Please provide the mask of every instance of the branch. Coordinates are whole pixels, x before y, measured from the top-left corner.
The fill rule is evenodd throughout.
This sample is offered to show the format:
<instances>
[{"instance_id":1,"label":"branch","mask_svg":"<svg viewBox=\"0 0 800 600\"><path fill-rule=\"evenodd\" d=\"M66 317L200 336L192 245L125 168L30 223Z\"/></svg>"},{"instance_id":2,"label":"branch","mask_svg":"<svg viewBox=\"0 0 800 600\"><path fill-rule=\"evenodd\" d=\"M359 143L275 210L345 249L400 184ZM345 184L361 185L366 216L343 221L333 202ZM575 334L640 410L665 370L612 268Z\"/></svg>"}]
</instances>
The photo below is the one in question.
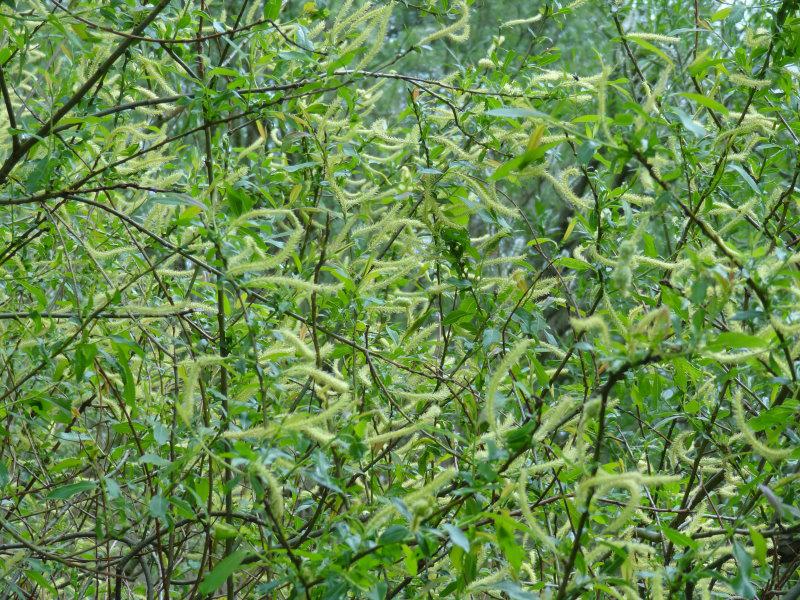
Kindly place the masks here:
<instances>
[{"instance_id":1,"label":"branch","mask_svg":"<svg viewBox=\"0 0 800 600\"><path fill-rule=\"evenodd\" d=\"M2 66L0 66L0 90L2 94L10 126L14 130L18 129L9 93ZM18 151L19 147L18 131L13 131L11 135L12 147L12 152Z\"/></svg>"}]
</instances>

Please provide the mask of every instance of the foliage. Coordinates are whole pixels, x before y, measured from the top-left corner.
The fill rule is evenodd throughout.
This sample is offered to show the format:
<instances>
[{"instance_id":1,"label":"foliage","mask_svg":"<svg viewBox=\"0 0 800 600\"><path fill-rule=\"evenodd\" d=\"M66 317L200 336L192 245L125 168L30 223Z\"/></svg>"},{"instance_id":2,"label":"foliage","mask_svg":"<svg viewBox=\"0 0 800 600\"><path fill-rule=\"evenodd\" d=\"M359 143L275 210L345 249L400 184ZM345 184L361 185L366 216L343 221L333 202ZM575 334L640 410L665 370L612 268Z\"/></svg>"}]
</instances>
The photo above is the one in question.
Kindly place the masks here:
<instances>
[{"instance_id":1,"label":"foliage","mask_svg":"<svg viewBox=\"0 0 800 600\"><path fill-rule=\"evenodd\" d=\"M800 537L797 361L800 356L800 226L798 222L800 26L797 0L763 3L659 0L511 3L458 0L289 2L274 0L73 0L0 1L0 89L3 95L0 178L2 376L0 412L0 598L590 598L797 597Z\"/></svg>"}]
</instances>

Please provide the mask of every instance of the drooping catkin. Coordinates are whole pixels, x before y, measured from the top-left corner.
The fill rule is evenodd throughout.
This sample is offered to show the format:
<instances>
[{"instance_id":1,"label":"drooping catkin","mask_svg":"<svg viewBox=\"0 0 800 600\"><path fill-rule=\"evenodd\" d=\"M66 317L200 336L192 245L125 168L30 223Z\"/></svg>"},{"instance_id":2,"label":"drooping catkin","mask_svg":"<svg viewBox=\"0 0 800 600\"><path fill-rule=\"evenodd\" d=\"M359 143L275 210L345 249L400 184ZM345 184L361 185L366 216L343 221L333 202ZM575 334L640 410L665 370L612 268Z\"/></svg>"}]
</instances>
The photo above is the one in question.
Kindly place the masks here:
<instances>
[{"instance_id":1,"label":"drooping catkin","mask_svg":"<svg viewBox=\"0 0 800 600\"><path fill-rule=\"evenodd\" d=\"M544 440L556 430L564 420L581 402L579 398L570 396L565 396L554 406L545 413L533 437L534 440L540 442Z\"/></svg>"},{"instance_id":2,"label":"drooping catkin","mask_svg":"<svg viewBox=\"0 0 800 600\"><path fill-rule=\"evenodd\" d=\"M276 333L282 338L291 344L303 358L312 361L316 359L316 356L314 350L306 344L293 332L287 329L281 329Z\"/></svg>"},{"instance_id":3,"label":"drooping catkin","mask_svg":"<svg viewBox=\"0 0 800 600\"><path fill-rule=\"evenodd\" d=\"M524 354L530 344L530 340L523 340L515 345L509 353L505 356L492 375L487 386L486 399L485 416L490 428L496 430L497 422L495 411L496 397L500 384L506 376L508 371L515 365Z\"/></svg>"},{"instance_id":4,"label":"drooping catkin","mask_svg":"<svg viewBox=\"0 0 800 600\"><path fill-rule=\"evenodd\" d=\"M268 500L271 512L276 521L280 522L284 513L284 508L283 489L275 476L269 471L264 474L267 481Z\"/></svg>"},{"instance_id":5,"label":"drooping catkin","mask_svg":"<svg viewBox=\"0 0 800 600\"><path fill-rule=\"evenodd\" d=\"M601 470L595 475L581 482L576 491L576 500L580 505L584 505L588 499L589 491L594 488L598 495L610 488L624 488L629 491L630 497L615 519L606 527L605 532L611 533L623 526L634 512L641 497L641 486L656 486L681 480L679 475L645 475L636 471L632 471L620 473L609 473Z\"/></svg>"},{"instance_id":6,"label":"drooping catkin","mask_svg":"<svg viewBox=\"0 0 800 600\"><path fill-rule=\"evenodd\" d=\"M409 435L417 432L436 418L441 413L441 409L434 404L430 409L420 416L410 425L394 430L387 431L383 433L368 437L365 441L366 444L373 447L379 446L388 441Z\"/></svg>"},{"instance_id":7,"label":"drooping catkin","mask_svg":"<svg viewBox=\"0 0 800 600\"><path fill-rule=\"evenodd\" d=\"M517 498L522 514L526 521L535 539L542 545L546 547L554 553L557 553L557 548L552 540L541 527L535 518L530 508L527 491L527 484L528 472L526 468L522 468L520 472L517 487Z\"/></svg>"},{"instance_id":8,"label":"drooping catkin","mask_svg":"<svg viewBox=\"0 0 800 600\"><path fill-rule=\"evenodd\" d=\"M289 378L293 375L305 375L312 378L320 385L333 390L339 393L345 393L349 391L349 384L342 380L327 372L308 364L296 365L285 371L284 376Z\"/></svg>"},{"instance_id":9,"label":"drooping catkin","mask_svg":"<svg viewBox=\"0 0 800 600\"><path fill-rule=\"evenodd\" d=\"M732 392L731 397L731 401L736 424L740 432L752 448L759 454L765 458L772 461L779 461L784 460L792 454L793 450L788 448L784 449L778 449L770 447L763 443L756 437L755 432L747 425L740 389Z\"/></svg>"},{"instance_id":10,"label":"drooping catkin","mask_svg":"<svg viewBox=\"0 0 800 600\"><path fill-rule=\"evenodd\" d=\"M286 276L262 276L251 279L246 282L246 287L255 288L285 287L309 294L314 292L324 294L330 294L335 293L343 286L340 284L319 284L304 280Z\"/></svg>"},{"instance_id":11,"label":"drooping catkin","mask_svg":"<svg viewBox=\"0 0 800 600\"><path fill-rule=\"evenodd\" d=\"M600 332L602 339L607 343L610 339L610 335L608 326L603 318L599 315L594 315L584 318L571 318L570 323L576 334L585 332L596 331Z\"/></svg>"},{"instance_id":12,"label":"drooping catkin","mask_svg":"<svg viewBox=\"0 0 800 600\"><path fill-rule=\"evenodd\" d=\"M295 227L290 234L280 250L269 257L254 261L239 264L229 267L228 272L228 276L236 276L244 273L253 272L263 272L274 268L282 264L298 246L303 234L303 229L300 227Z\"/></svg>"},{"instance_id":13,"label":"drooping catkin","mask_svg":"<svg viewBox=\"0 0 800 600\"><path fill-rule=\"evenodd\" d=\"M624 35L628 38L663 43L675 44L679 42L680 38L673 36L668 36L660 34L643 32L629 32Z\"/></svg>"},{"instance_id":14,"label":"drooping catkin","mask_svg":"<svg viewBox=\"0 0 800 600\"><path fill-rule=\"evenodd\" d=\"M568 179L580 173L574 168L569 168L562 171L559 177L555 177L545 170L540 174L547 179L560 196L576 207L585 210L590 210L591 206L588 201L577 196L573 191Z\"/></svg>"},{"instance_id":15,"label":"drooping catkin","mask_svg":"<svg viewBox=\"0 0 800 600\"><path fill-rule=\"evenodd\" d=\"M761 89L770 85L772 81L761 79L756 79L737 73L732 73L728 75L728 79L733 83L741 86L756 89Z\"/></svg>"},{"instance_id":16,"label":"drooping catkin","mask_svg":"<svg viewBox=\"0 0 800 600\"><path fill-rule=\"evenodd\" d=\"M537 14L533 16L528 18L518 19L507 21L500 25L500 29L508 28L520 25L529 25L539 21L542 19L542 14Z\"/></svg>"},{"instance_id":17,"label":"drooping catkin","mask_svg":"<svg viewBox=\"0 0 800 600\"><path fill-rule=\"evenodd\" d=\"M417 45L422 46L442 38L446 37L455 42L466 42L470 35L469 10L466 0L460 0L458 4L460 11L460 16L454 23L430 34L419 41Z\"/></svg>"},{"instance_id":18,"label":"drooping catkin","mask_svg":"<svg viewBox=\"0 0 800 600\"><path fill-rule=\"evenodd\" d=\"M355 70L360 70L370 62L379 52L385 41L390 20L394 4L393 2L387 2L379 11L371 23L374 38L368 49L361 58L355 67Z\"/></svg>"},{"instance_id":19,"label":"drooping catkin","mask_svg":"<svg viewBox=\"0 0 800 600\"><path fill-rule=\"evenodd\" d=\"M190 365L185 371L183 388L178 405L176 406L176 410L179 416L186 426L190 426L194 410L194 392L197 386L201 368L197 365Z\"/></svg>"}]
</instances>

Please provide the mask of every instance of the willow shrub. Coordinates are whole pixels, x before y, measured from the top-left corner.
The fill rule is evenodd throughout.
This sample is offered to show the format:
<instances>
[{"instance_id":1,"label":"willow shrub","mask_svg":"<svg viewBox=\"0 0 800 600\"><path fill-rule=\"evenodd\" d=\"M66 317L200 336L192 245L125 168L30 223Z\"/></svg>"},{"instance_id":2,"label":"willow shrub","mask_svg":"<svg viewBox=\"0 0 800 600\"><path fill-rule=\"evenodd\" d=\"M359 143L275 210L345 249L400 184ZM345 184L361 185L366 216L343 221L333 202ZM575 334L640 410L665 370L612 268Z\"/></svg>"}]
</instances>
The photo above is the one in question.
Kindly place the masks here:
<instances>
[{"instance_id":1,"label":"willow shrub","mask_svg":"<svg viewBox=\"0 0 800 600\"><path fill-rule=\"evenodd\" d=\"M798 62L800 30L796 1L734 4L707 1L533 3L525 15L511 2L479 7L497 22L476 21L467 0L406 2L150 1L0 2L2 117L0 181L2 375L0 413L0 598L635 598L798 597L798 359L800 355L798 182Z\"/></svg>"}]
</instances>

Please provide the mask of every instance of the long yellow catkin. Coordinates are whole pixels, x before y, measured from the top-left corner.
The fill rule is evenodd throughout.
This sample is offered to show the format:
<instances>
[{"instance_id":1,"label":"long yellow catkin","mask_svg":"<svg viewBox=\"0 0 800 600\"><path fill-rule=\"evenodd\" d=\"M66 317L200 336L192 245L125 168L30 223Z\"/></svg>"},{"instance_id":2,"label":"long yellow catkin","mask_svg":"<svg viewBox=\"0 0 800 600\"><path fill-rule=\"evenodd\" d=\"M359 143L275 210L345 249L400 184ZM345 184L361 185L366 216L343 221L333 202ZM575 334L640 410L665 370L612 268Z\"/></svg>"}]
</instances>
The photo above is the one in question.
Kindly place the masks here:
<instances>
[{"instance_id":1,"label":"long yellow catkin","mask_svg":"<svg viewBox=\"0 0 800 600\"><path fill-rule=\"evenodd\" d=\"M228 269L228 276L234 276L249 272L267 271L281 265L297 247L303 235L303 229L299 227L294 228L281 249L271 256L260 260L238 264Z\"/></svg>"},{"instance_id":2,"label":"long yellow catkin","mask_svg":"<svg viewBox=\"0 0 800 600\"><path fill-rule=\"evenodd\" d=\"M349 391L349 384L329 373L308 364L300 364L292 367L285 372L284 376L287 377L298 374L309 376L321 385L332 389L340 393L345 393Z\"/></svg>"},{"instance_id":3,"label":"long yellow catkin","mask_svg":"<svg viewBox=\"0 0 800 600\"><path fill-rule=\"evenodd\" d=\"M608 326L603 318L598 315L594 315L584 318L573 318L569 320L575 332L580 333L588 331L600 331L603 341L608 341L610 338Z\"/></svg>"},{"instance_id":4,"label":"long yellow catkin","mask_svg":"<svg viewBox=\"0 0 800 600\"><path fill-rule=\"evenodd\" d=\"M569 182L569 177L576 175L578 173L577 169L570 168L562 171L558 179L545 170L541 173L551 184L556 191L566 200L578 208L586 210L590 210L591 206L589 202L579 197L573 192Z\"/></svg>"},{"instance_id":5,"label":"long yellow catkin","mask_svg":"<svg viewBox=\"0 0 800 600\"><path fill-rule=\"evenodd\" d=\"M268 498L271 512L276 520L280 521L284 513L283 488L275 477L271 472L267 471L265 475L268 485Z\"/></svg>"},{"instance_id":6,"label":"long yellow catkin","mask_svg":"<svg viewBox=\"0 0 800 600\"><path fill-rule=\"evenodd\" d=\"M452 24L437 31L423 38L417 45L425 45L442 38L446 37L455 42L465 42L469 37L470 32L469 15L469 9L466 0L461 0L459 3L461 14L458 20Z\"/></svg>"},{"instance_id":7,"label":"long yellow catkin","mask_svg":"<svg viewBox=\"0 0 800 600\"><path fill-rule=\"evenodd\" d=\"M342 286L339 284L316 284L310 281L303 280L285 276L261 276L247 281L246 286L256 288L283 287L293 288L298 291L310 293L336 293Z\"/></svg>"},{"instance_id":8,"label":"long yellow catkin","mask_svg":"<svg viewBox=\"0 0 800 600\"><path fill-rule=\"evenodd\" d=\"M526 468L522 468L520 474L517 487L517 497L520 509L533 535L539 543L546 547L554 553L557 553L557 548L552 540L541 527L536 520L530 508L527 492L527 484L528 472Z\"/></svg>"},{"instance_id":9,"label":"long yellow catkin","mask_svg":"<svg viewBox=\"0 0 800 600\"><path fill-rule=\"evenodd\" d=\"M532 17L507 21L503 23L500 27L503 28L508 28L519 25L528 25L537 22L542 19L542 14L538 14Z\"/></svg>"},{"instance_id":10,"label":"long yellow catkin","mask_svg":"<svg viewBox=\"0 0 800 600\"><path fill-rule=\"evenodd\" d=\"M300 355L308 360L315 360L316 356L314 350L306 344L293 332L287 329L283 329L278 332L280 336L296 348L297 351Z\"/></svg>"},{"instance_id":11,"label":"long yellow catkin","mask_svg":"<svg viewBox=\"0 0 800 600\"><path fill-rule=\"evenodd\" d=\"M433 420L441 413L441 409L434 405L413 423L405 427L372 436L366 439L366 443L371 446L375 446L397 438L405 436L416 432Z\"/></svg>"},{"instance_id":12,"label":"long yellow catkin","mask_svg":"<svg viewBox=\"0 0 800 600\"><path fill-rule=\"evenodd\" d=\"M728 75L728 79L734 84L749 88L760 89L769 86L771 82L770 80L755 79L736 73L732 73Z\"/></svg>"},{"instance_id":13,"label":"long yellow catkin","mask_svg":"<svg viewBox=\"0 0 800 600\"><path fill-rule=\"evenodd\" d=\"M535 441L542 441L548 437L561 423L565 418L581 401L578 397L565 396L553 407L548 410L544 415L533 437Z\"/></svg>"},{"instance_id":14,"label":"long yellow catkin","mask_svg":"<svg viewBox=\"0 0 800 600\"><path fill-rule=\"evenodd\" d=\"M636 40L637 39L647 41L651 41L665 43L679 43L680 38L673 36L668 36L660 34L641 32L631 32L624 34L629 38Z\"/></svg>"},{"instance_id":15,"label":"long yellow catkin","mask_svg":"<svg viewBox=\"0 0 800 600\"><path fill-rule=\"evenodd\" d=\"M789 457L793 451L792 449L774 449L761 442L756 436L752 429L747 424L744 409L741 398L741 391L737 390L731 394L731 399L735 420L738 427L743 436L756 452L768 460L777 461L783 460Z\"/></svg>"},{"instance_id":16,"label":"long yellow catkin","mask_svg":"<svg viewBox=\"0 0 800 600\"><path fill-rule=\"evenodd\" d=\"M492 375L487 386L485 415L490 428L496 431L497 423L495 412L495 405L497 392L500 384L511 367L518 362L525 352L530 344L530 340L523 340L514 346L514 348L505 356Z\"/></svg>"}]
</instances>

